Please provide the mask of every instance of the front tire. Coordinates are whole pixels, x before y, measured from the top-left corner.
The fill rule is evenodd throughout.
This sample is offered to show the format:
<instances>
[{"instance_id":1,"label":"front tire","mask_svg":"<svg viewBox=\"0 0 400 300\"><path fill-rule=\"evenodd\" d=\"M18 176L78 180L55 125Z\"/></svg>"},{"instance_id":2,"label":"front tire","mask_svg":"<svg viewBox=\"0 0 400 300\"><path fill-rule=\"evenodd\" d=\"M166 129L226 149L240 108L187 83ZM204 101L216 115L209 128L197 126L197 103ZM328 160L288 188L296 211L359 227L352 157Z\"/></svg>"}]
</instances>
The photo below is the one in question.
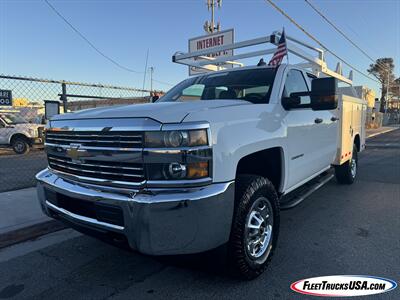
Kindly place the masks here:
<instances>
[{"instance_id":1,"label":"front tire","mask_svg":"<svg viewBox=\"0 0 400 300\"><path fill-rule=\"evenodd\" d=\"M30 148L30 147L28 143L25 138L20 137L17 137L12 140L11 145L13 149L16 154L26 154L29 152Z\"/></svg>"},{"instance_id":2,"label":"front tire","mask_svg":"<svg viewBox=\"0 0 400 300\"><path fill-rule=\"evenodd\" d=\"M274 187L269 180L260 176L246 175L239 175L236 183L235 200L235 207L230 239L228 245L228 250L230 263L241 278L248 279L252 279L262 274L270 261L278 240L280 211L278 197Z\"/></svg>"},{"instance_id":3,"label":"front tire","mask_svg":"<svg viewBox=\"0 0 400 300\"><path fill-rule=\"evenodd\" d=\"M348 161L343 164L339 166L335 166L335 175L338 182L338 183L343 184L350 184L354 183L355 180L357 175L358 167L358 151L356 146L354 143L353 147L352 156Z\"/></svg>"}]
</instances>

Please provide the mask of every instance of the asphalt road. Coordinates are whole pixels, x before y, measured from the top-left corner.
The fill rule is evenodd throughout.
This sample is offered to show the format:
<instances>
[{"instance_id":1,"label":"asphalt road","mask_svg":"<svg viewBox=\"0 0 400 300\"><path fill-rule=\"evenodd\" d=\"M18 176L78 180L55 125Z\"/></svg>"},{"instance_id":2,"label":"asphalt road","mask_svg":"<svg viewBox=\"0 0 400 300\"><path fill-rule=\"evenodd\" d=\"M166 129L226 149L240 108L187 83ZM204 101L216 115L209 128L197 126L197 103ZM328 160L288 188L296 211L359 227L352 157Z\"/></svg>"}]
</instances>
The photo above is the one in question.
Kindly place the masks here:
<instances>
[{"instance_id":1,"label":"asphalt road","mask_svg":"<svg viewBox=\"0 0 400 300\"><path fill-rule=\"evenodd\" d=\"M20 189L35 186L36 184L34 175L47 166L47 162L45 154L43 150L31 150L27 155L16 155L12 150L0 149L0 192Z\"/></svg>"},{"instance_id":2,"label":"asphalt road","mask_svg":"<svg viewBox=\"0 0 400 300\"><path fill-rule=\"evenodd\" d=\"M304 299L308 297L290 291L289 285L295 281L309 277L340 274L358 274L380 276L400 282L400 129L369 140L370 147L360 156L359 178L352 186L340 186L333 180L293 209L282 212L279 246L267 271L257 279L249 282L241 282L229 274L220 259L212 252L201 255L156 258L142 255L113 247L89 237L83 236L69 229L45 236L38 240L24 243L0 251L0 299L14 297L20 299L203 299ZM400 287L391 292L366 299L400 299Z\"/></svg>"}]
</instances>

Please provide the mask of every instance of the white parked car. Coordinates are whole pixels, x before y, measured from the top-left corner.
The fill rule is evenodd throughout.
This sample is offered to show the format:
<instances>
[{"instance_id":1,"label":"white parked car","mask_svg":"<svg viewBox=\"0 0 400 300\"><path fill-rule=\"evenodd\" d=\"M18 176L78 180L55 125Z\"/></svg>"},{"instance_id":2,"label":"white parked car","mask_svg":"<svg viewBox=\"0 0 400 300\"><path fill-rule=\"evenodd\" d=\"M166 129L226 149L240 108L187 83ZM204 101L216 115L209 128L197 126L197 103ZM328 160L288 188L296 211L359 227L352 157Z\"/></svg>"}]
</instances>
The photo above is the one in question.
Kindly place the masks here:
<instances>
[{"instance_id":1,"label":"white parked car","mask_svg":"<svg viewBox=\"0 0 400 300\"><path fill-rule=\"evenodd\" d=\"M358 153L365 148L364 123L366 104L360 99L338 95L336 78L318 78L297 66L283 64L276 68L265 66L236 68L200 75L181 82L155 103L93 109L56 116L48 125L45 144L48 156L48 168L37 174L39 199L43 210L47 215L61 220L78 230L116 242L126 243L132 248L149 255L161 255L198 253L226 244L231 263L244 278L255 278L265 269L277 245L280 217L280 207L290 207L298 203L305 184L315 188L330 178L329 171L333 168L340 183L352 184L357 176Z\"/></svg>"},{"instance_id":2,"label":"white parked car","mask_svg":"<svg viewBox=\"0 0 400 300\"><path fill-rule=\"evenodd\" d=\"M20 154L25 154L29 152L30 148L34 147L43 146L43 132L44 126L42 125L28 123L25 119L13 113L6 113L0 112L0 146L5 147L12 147L15 153Z\"/></svg>"}]
</instances>

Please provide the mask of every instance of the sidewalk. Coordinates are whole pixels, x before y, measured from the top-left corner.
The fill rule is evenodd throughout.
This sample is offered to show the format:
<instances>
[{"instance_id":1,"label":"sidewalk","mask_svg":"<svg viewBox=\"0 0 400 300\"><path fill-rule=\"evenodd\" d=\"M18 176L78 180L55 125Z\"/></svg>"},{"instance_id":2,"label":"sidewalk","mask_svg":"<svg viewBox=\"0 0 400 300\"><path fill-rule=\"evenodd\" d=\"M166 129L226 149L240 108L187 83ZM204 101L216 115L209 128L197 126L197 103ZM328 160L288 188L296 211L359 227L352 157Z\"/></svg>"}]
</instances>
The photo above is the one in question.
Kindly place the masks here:
<instances>
[{"instance_id":1,"label":"sidewalk","mask_svg":"<svg viewBox=\"0 0 400 300\"><path fill-rule=\"evenodd\" d=\"M393 125L395 126L386 126L374 129L367 129L366 132L366 139L371 138L378 135L389 132L394 130L399 129L399 126Z\"/></svg>"},{"instance_id":2,"label":"sidewalk","mask_svg":"<svg viewBox=\"0 0 400 300\"><path fill-rule=\"evenodd\" d=\"M61 223L46 216L42 213L36 194L36 187L0 193L0 248L1 248L30 239L65 228ZM376 129L368 129L366 133L367 137L368 138L400 128L398 127L383 127Z\"/></svg>"},{"instance_id":3,"label":"sidewalk","mask_svg":"<svg viewBox=\"0 0 400 300\"><path fill-rule=\"evenodd\" d=\"M1 193L0 194L0 203L1 207L0 214L0 235L5 232L12 231L35 224L51 220L42 213L37 197L35 188L28 188L19 190Z\"/></svg>"},{"instance_id":4,"label":"sidewalk","mask_svg":"<svg viewBox=\"0 0 400 300\"><path fill-rule=\"evenodd\" d=\"M36 187L0 193L0 248L42 235L54 231L59 230L64 227L58 222L44 215L41 210L36 193Z\"/></svg>"}]
</instances>

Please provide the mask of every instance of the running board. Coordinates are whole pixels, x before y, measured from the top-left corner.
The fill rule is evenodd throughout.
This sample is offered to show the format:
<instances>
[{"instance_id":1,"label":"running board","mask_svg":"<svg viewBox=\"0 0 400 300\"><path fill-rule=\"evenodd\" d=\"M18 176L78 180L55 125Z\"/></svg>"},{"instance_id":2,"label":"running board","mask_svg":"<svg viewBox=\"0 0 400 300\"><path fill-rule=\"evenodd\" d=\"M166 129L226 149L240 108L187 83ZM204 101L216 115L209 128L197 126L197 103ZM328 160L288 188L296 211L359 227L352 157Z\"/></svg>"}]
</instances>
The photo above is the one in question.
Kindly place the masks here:
<instances>
[{"instance_id":1,"label":"running board","mask_svg":"<svg viewBox=\"0 0 400 300\"><path fill-rule=\"evenodd\" d=\"M280 198L280 208L283 210L293 208L299 204L314 192L316 191L332 179L334 175L331 170L323 173L297 189L285 195Z\"/></svg>"}]
</instances>

